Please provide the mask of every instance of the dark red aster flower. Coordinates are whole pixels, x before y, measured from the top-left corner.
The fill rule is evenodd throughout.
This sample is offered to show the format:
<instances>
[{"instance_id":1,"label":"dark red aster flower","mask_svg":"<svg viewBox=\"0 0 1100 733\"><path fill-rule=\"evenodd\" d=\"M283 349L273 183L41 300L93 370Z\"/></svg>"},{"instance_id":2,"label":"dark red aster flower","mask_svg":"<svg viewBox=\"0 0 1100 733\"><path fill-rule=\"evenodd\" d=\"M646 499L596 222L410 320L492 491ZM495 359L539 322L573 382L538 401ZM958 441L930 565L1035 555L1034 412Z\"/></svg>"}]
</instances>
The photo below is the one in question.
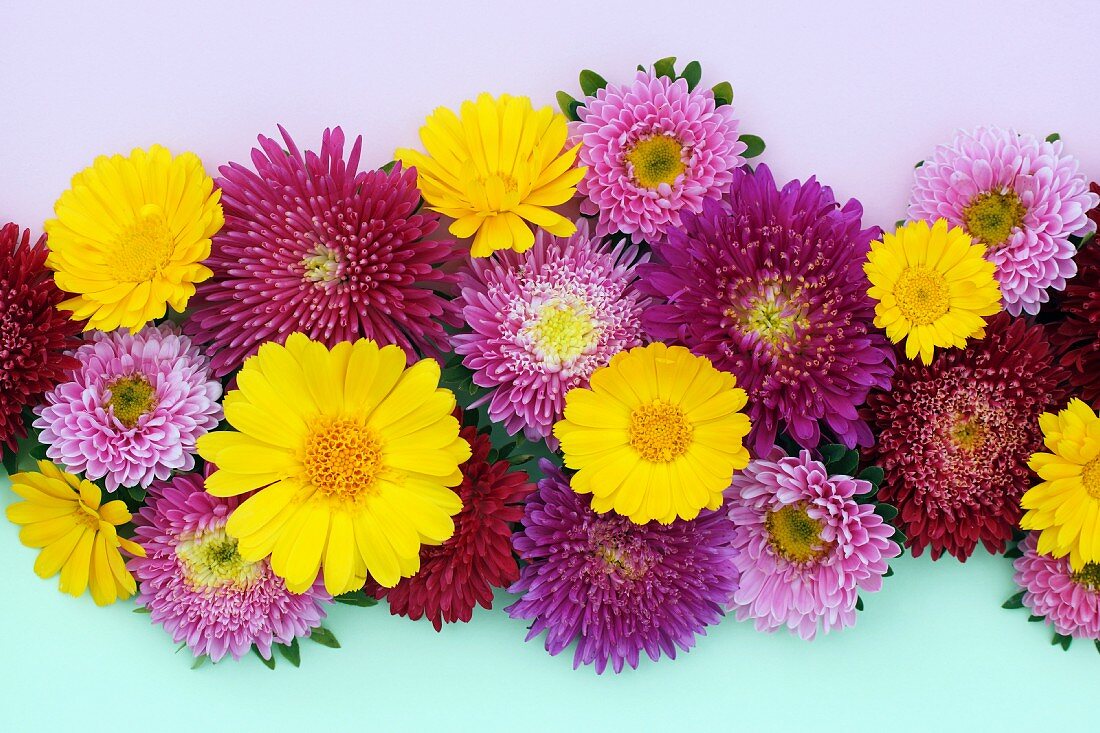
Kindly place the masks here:
<instances>
[{"instance_id":1,"label":"dark red aster flower","mask_svg":"<svg viewBox=\"0 0 1100 733\"><path fill-rule=\"evenodd\" d=\"M44 235L31 246L29 230L20 231L15 223L0 226L0 447L14 450L17 440L26 434L21 414L24 407L34 405L42 395L63 379L66 371L80 365L64 352L79 345L75 337L82 326L55 308L66 296L55 286L51 273L44 265L48 252Z\"/></svg>"},{"instance_id":2,"label":"dark red aster flower","mask_svg":"<svg viewBox=\"0 0 1100 733\"><path fill-rule=\"evenodd\" d=\"M974 341L965 349L939 350L930 365L900 359L892 390L871 392L865 411L878 438L870 456L886 473L878 495L899 508L899 520L915 556L929 547L934 560L946 552L964 561L981 541L990 552L1002 552L1021 516L1020 499L1033 480L1026 463L1030 455L1044 444L1038 421L1041 414L1064 404L1066 372L1056 363L1044 325L1029 325L1002 312L988 323L985 339Z\"/></svg>"},{"instance_id":3,"label":"dark red aster flower","mask_svg":"<svg viewBox=\"0 0 1100 733\"><path fill-rule=\"evenodd\" d=\"M1060 308L1064 319L1051 338L1061 358L1061 363L1069 372L1069 380L1081 398L1089 402L1094 409L1100 409L1100 237L1095 237L1076 255L1077 275L1070 280L1060 303ZM1091 211L1089 216L1100 224L1100 207ZM1091 189L1100 194L1100 185L1093 183Z\"/></svg>"},{"instance_id":4,"label":"dark red aster flower","mask_svg":"<svg viewBox=\"0 0 1100 733\"><path fill-rule=\"evenodd\" d=\"M534 488L525 472L514 471L507 461L489 462L490 441L487 435L478 433L474 427L464 427L460 435L471 444L472 456L462 467L463 481L455 490L462 500L463 508L455 518L455 534L441 546L421 546L420 569L414 576L402 580L392 589L383 588L369 579L365 591L379 598L388 598L391 614L406 616L414 620L427 617L438 632L444 623L469 622L475 604L490 609L493 598L493 589L506 587L518 579L519 569L511 548L511 523L518 522L523 515L522 501Z\"/></svg>"}]
</instances>

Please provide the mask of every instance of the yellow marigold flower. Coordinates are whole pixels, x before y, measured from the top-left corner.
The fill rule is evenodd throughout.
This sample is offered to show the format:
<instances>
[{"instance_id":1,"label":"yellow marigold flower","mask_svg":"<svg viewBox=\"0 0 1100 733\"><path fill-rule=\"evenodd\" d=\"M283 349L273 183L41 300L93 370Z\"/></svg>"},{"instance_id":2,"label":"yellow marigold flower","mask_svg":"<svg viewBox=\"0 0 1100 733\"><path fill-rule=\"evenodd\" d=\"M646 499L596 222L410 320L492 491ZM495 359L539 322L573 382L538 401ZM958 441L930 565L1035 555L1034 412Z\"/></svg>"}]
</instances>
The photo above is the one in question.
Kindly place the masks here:
<instances>
[{"instance_id":1,"label":"yellow marigold flower","mask_svg":"<svg viewBox=\"0 0 1100 733\"><path fill-rule=\"evenodd\" d=\"M495 99L485 92L475 101L466 101L460 106L461 118L447 108L438 108L427 120L419 134L427 154L408 149L398 149L394 156L406 166L416 166L420 190L431 208L455 220L448 230L459 239L474 236L470 254L475 257L489 256L494 250L511 249L521 252L533 246L534 236L528 222L562 238L573 234L576 226L564 216L549 209L571 199L586 169L574 167L579 145L564 151L568 134L566 118L547 106L535 111L529 98L503 95Z\"/></svg>"},{"instance_id":2,"label":"yellow marigold flower","mask_svg":"<svg viewBox=\"0 0 1100 733\"><path fill-rule=\"evenodd\" d=\"M1000 312L1001 294L999 285L994 277L994 265L984 258L985 248L974 243L961 227L949 228L946 220L939 218L931 228L926 222L911 222L899 228L894 235L884 233L882 241L872 243L864 270L871 284L867 294L876 301L874 322L895 343L905 340L906 358L913 359L919 354L925 364L931 363L935 347L964 347L969 337L984 337L985 318Z\"/></svg>"},{"instance_id":3,"label":"yellow marigold flower","mask_svg":"<svg viewBox=\"0 0 1100 733\"><path fill-rule=\"evenodd\" d=\"M1100 417L1081 399L1071 399L1066 409L1056 413L1047 413L1039 417L1045 444L1051 452L1037 452L1031 456L1028 465L1043 480L1023 495L1021 503L1026 512L1019 523L1024 530L1039 530L1038 552L1058 558L1068 555L1074 570L1081 570L1086 564L1100 562Z\"/></svg>"},{"instance_id":4,"label":"yellow marigold flower","mask_svg":"<svg viewBox=\"0 0 1100 733\"><path fill-rule=\"evenodd\" d=\"M440 370L436 361L427 358L406 369L406 354L396 346L379 347L374 341L341 342L331 349L296 332L282 345L266 342L237 375L238 389L229 392L224 401L225 417L235 430L209 433L198 440L199 455L219 468L205 481L208 493L225 498L260 489L234 511L225 527L229 535L239 540L238 549L244 560L258 561L270 555L272 568L294 593L307 591L323 568L325 587L334 595L362 588L368 571L379 584L389 587L418 571L420 544L440 544L454 533L453 517L463 506L452 488L461 482L460 466L471 454L452 412L457 401L450 390L439 388Z\"/></svg>"},{"instance_id":5,"label":"yellow marigold flower","mask_svg":"<svg viewBox=\"0 0 1100 733\"><path fill-rule=\"evenodd\" d=\"M578 493L593 493L592 508L601 513L612 510L638 524L656 520L667 525L677 518L694 519L703 508L718 509L735 470L745 468L750 457L742 442L750 430L750 419L741 412L747 401L746 391L735 387L735 376L715 369L707 358L695 356L684 348L656 343L617 354L607 366L593 372L589 388L574 388L566 394L565 418L555 424L554 435L560 440L566 466L577 470L570 485Z\"/></svg>"},{"instance_id":6,"label":"yellow marigold flower","mask_svg":"<svg viewBox=\"0 0 1100 733\"><path fill-rule=\"evenodd\" d=\"M77 597L89 589L96 604L102 606L131 597L136 591L136 582L126 567L119 548L142 558L146 554L141 546L118 535L116 527L129 522L132 518L123 501L114 500L101 505L101 489L91 482L65 472L49 461L38 462L39 471L18 473L11 476L12 490L24 500L8 505L6 513L9 520L22 526L19 537L24 546L41 549L34 566L35 573L45 579L60 573L59 590Z\"/></svg>"},{"instance_id":7,"label":"yellow marigold flower","mask_svg":"<svg viewBox=\"0 0 1100 733\"><path fill-rule=\"evenodd\" d=\"M155 144L149 150L135 149L130 156L99 156L90 167L73 176L71 188L63 193L55 205L56 218L45 223L50 253L46 264L55 271L55 281L60 289L76 295L58 305L78 320L87 320L86 329L110 331L123 326L135 332L150 320L164 316L168 306L182 313L197 284L213 275L201 262L210 256L211 238L224 222L219 192L193 152L173 157L168 150Z\"/></svg>"}]
</instances>

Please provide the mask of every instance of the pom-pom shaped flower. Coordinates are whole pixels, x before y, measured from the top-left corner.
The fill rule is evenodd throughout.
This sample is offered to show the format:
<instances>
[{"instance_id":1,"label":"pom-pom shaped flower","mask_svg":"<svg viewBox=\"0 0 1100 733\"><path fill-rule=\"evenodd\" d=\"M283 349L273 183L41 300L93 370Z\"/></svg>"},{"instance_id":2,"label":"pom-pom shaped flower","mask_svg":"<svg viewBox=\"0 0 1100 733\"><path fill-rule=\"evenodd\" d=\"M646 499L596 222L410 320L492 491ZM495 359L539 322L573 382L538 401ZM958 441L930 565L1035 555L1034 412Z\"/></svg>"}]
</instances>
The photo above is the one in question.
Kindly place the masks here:
<instances>
[{"instance_id":1,"label":"pom-pom shaped flower","mask_svg":"<svg viewBox=\"0 0 1100 733\"><path fill-rule=\"evenodd\" d=\"M964 349L940 352L928 366L912 361L898 367L891 390L872 392L867 409L878 438L871 456L885 472L879 496L899 509L898 525L907 535L915 556L929 548L934 560L946 552L963 561L969 557L980 541L991 553L1003 552L1021 515L1019 500L1032 482L1026 459L1043 445L1038 416L1065 400L1065 372L1055 364L1045 329L1002 314L990 320L987 337Z\"/></svg>"},{"instance_id":2,"label":"pom-pom shaped flower","mask_svg":"<svg viewBox=\"0 0 1100 733\"><path fill-rule=\"evenodd\" d=\"M1022 555L1014 560L1015 582L1024 592L1020 602L1034 615L1043 617L1061 635L1100 641L1100 564L1091 561L1075 572L1066 558L1056 558L1038 552L1038 533L1029 533L1018 546Z\"/></svg>"},{"instance_id":3,"label":"pom-pom shaped flower","mask_svg":"<svg viewBox=\"0 0 1100 733\"><path fill-rule=\"evenodd\" d=\"M64 378L68 370L77 368L80 364L66 351L79 345L74 337L80 330L80 325L59 313L56 307L65 297L56 287L44 263L48 254L44 235L32 246L29 230L21 231L13 222L0 227L0 453L5 447L15 451L17 440L27 435L21 411L40 402L43 395Z\"/></svg>"},{"instance_id":4,"label":"pom-pom shaped flower","mask_svg":"<svg viewBox=\"0 0 1100 733\"><path fill-rule=\"evenodd\" d=\"M270 556L273 570L295 594L309 590L322 569L327 592L335 596L363 587L368 571L380 585L391 587L420 568L420 544L440 544L454 534L453 517L463 505L452 489L462 481L459 465L471 455L468 443L460 437L453 392L439 387L440 368L429 358L406 368L407 356L398 346L379 347L374 341L340 342L331 349L296 332L283 344L264 343L237 375L237 387L224 398L225 417L234 430L206 434L197 445L201 456L219 467L206 481L207 492L218 497L236 496L259 489L235 510L226 525L227 534L239 540L238 549L243 559L254 563Z\"/></svg>"},{"instance_id":5,"label":"pom-pom shaped flower","mask_svg":"<svg viewBox=\"0 0 1100 733\"><path fill-rule=\"evenodd\" d=\"M1073 570L1080 571L1089 563L1100 563L1100 434L1100 417L1080 399L1070 399L1068 407L1056 413L1044 413L1039 419L1048 452L1035 452L1027 464L1043 480L1023 495L1021 503L1026 512L1020 522L1022 529L1039 531L1038 552L1058 558L1068 556Z\"/></svg>"},{"instance_id":6,"label":"pom-pom shaped flower","mask_svg":"<svg viewBox=\"0 0 1100 733\"><path fill-rule=\"evenodd\" d=\"M885 233L880 241L872 244L864 269L871 284L868 295L876 301L874 325L884 330L893 343L904 341L906 358L913 359L919 354L925 365L931 362L935 348L964 347L969 338L981 338L984 333L985 318L999 312L1001 295L992 264L983 258L984 246L972 243L971 238L959 227L949 227L946 219L938 219L932 227L922 221L906 223L893 235Z\"/></svg>"},{"instance_id":7,"label":"pom-pom shaped flower","mask_svg":"<svg viewBox=\"0 0 1100 733\"><path fill-rule=\"evenodd\" d=\"M1079 251L1076 260L1078 273L1069 283L1059 304L1063 318L1052 335L1052 342L1061 354L1061 363L1068 369L1070 383L1085 401L1089 402L1094 409L1100 409L1100 239L1094 238Z\"/></svg>"},{"instance_id":8,"label":"pom-pom shaped flower","mask_svg":"<svg viewBox=\"0 0 1100 733\"><path fill-rule=\"evenodd\" d=\"M819 629L826 633L854 625L860 592L877 592L888 569L888 560L901 554L899 545L890 539L895 530L876 513L874 503L859 503L859 497L874 491L870 482L842 475L830 476L825 466L803 449L797 457L785 457L779 449L772 450L768 458L752 460L744 471L735 476L729 491L729 519L738 530L733 545L738 551L733 560L741 579L730 605L739 620L754 619L757 630L771 632L784 627L810 641Z\"/></svg>"},{"instance_id":9,"label":"pom-pom shaped flower","mask_svg":"<svg viewBox=\"0 0 1100 733\"><path fill-rule=\"evenodd\" d=\"M562 417L565 393L574 387L586 387L593 370L606 365L614 354L642 343L640 316L645 301L636 290L633 266L641 259L636 248L630 245L602 245L588 235L587 222L580 221L577 234L567 240L554 238L540 231L534 248L523 253L504 252L490 259L475 259L460 276L462 316L470 331L452 337L456 353L462 355L465 366L474 371L473 383L490 389L487 414L513 435L522 429L532 441L550 436L553 423Z\"/></svg>"},{"instance_id":10,"label":"pom-pom shaped flower","mask_svg":"<svg viewBox=\"0 0 1100 733\"><path fill-rule=\"evenodd\" d=\"M368 590L377 597L388 599L391 613L417 620L423 617L428 618L438 632L444 623L469 622L476 604L488 610L492 607L493 589L507 587L518 579L519 571L511 547L511 524L519 521L523 513L522 501L533 489L526 473L512 470L508 461L489 462L490 437L467 426L459 434L471 444L472 457L461 466L463 481L455 490L462 502L462 510L455 517L455 533L444 544L421 547L419 572L388 590L368 580Z\"/></svg>"},{"instance_id":11,"label":"pom-pom shaped flower","mask_svg":"<svg viewBox=\"0 0 1100 733\"><path fill-rule=\"evenodd\" d=\"M185 643L196 657L207 655L215 663L228 654L238 660L254 646L263 659L270 659L272 643L288 644L320 625L330 598L319 582L301 594L289 592L283 580L274 575L268 561L250 562L240 556L237 540L226 534L225 522L239 503L237 498L218 499L205 493L200 474L177 475L170 483L155 483L151 488L146 503L135 520L135 536L147 555L132 559L127 565L141 583L137 604L148 609L152 622L163 626L176 643Z\"/></svg>"},{"instance_id":12,"label":"pom-pom shaped flower","mask_svg":"<svg viewBox=\"0 0 1100 733\"><path fill-rule=\"evenodd\" d=\"M120 550L136 556L145 555L140 545L119 536L116 528L131 521L132 516L120 499L101 504L102 492L95 484L63 471L49 461L39 461L37 471L18 473L11 476L11 488L22 500L9 505L5 513L10 521L22 526L18 537L26 547L41 548L33 569L40 578L49 578L60 572L59 590L77 597L89 589L96 604L102 606L131 597L136 591L136 581L127 569Z\"/></svg>"},{"instance_id":13,"label":"pom-pom shaped flower","mask_svg":"<svg viewBox=\"0 0 1100 733\"><path fill-rule=\"evenodd\" d=\"M38 439L47 446L47 456L91 480L105 478L106 488L112 492L121 487L148 486L156 479L167 479L173 471L193 469L196 439L216 427L222 415L217 401L222 394L220 383L211 379L206 358L170 324L147 327L133 335L125 331L92 334L92 341L81 346L74 354L80 366L46 396L45 404L37 408L34 426L42 430Z\"/></svg>"},{"instance_id":14,"label":"pom-pom shaped flower","mask_svg":"<svg viewBox=\"0 0 1100 733\"><path fill-rule=\"evenodd\" d=\"M601 237L621 232L630 235L634 242L658 243L670 230L679 226L684 213L702 211L704 200L721 198L731 183L733 171L744 163L745 144L738 139L738 121L730 105L717 106L712 90L689 90L686 79L673 80L652 71L639 71L630 85L607 85L582 102L576 113L581 121L571 124L571 141L580 144L579 162L588 168L577 189L583 197L581 212L598 216L596 234Z\"/></svg>"},{"instance_id":15,"label":"pom-pom shaped flower","mask_svg":"<svg viewBox=\"0 0 1100 733\"><path fill-rule=\"evenodd\" d=\"M1075 271L1072 259L1075 250L1068 237L1095 229L1084 214L1099 201L1088 189L1087 179L1079 172L1077 160L1064 153L1062 141L1041 141L1034 137L995 127L981 127L969 133L960 132L950 144L938 146L932 157L917 168L908 210L908 218L931 222L944 217L953 226L958 226L987 249L987 258L995 264L1005 309L1011 314L1037 313L1041 304L1048 300L1048 289L1061 290Z\"/></svg>"},{"instance_id":16,"label":"pom-pom shaped flower","mask_svg":"<svg viewBox=\"0 0 1100 733\"><path fill-rule=\"evenodd\" d=\"M839 209L830 189L814 181L793 181L778 190L767 166L760 166L756 173L735 171L728 205L708 201L701 215L684 217L684 229L671 231L668 243L654 246L655 263L641 266L641 287L665 301L648 309L643 320L652 337L680 342L735 376L749 395L749 412L754 429L751 441L758 456L769 450L781 428L807 448L818 445L823 427L830 428L845 445L869 444L874 438L856 411L872 387L887 388L895 356L883 337L871 328L873 313L859 266L878 230L861 228L862 207L854 200Z\"/></svg>"},{"instance_id":17,"label":"pom-pom shaped flower","mask_svg":"<svg viewBox=\"0 0 1100 733\"><path fill-rule=\"evenodd\" d=\"M237 162L221 167L218 181L226 213L226 226L214 239L211 257L206 263L214 272L214 278L200 286L186 331L201 343L208 343L214 373L220 377L239 367L264 341L282 342L296 330L329 346L361 337L429 354L447 339L442 324L458 325L457 309L443 296L453 288L454 276L439 269L461 256L452 242L425 239L438 227L438 215L418 209L420 201L415 170L358 170L363 138L357 138L346 157L342 129L324 131L319 153L301 151L281 126L282 143L262 135L252 154L253 170Z\"/></svg>"},{"instance_id":18,"label":"pom-pom shaped flower","mask_svg":"<svg viewBox=\"0 0 1100 733\"><path fill-rule=\"evenodd\" d=\"M408 149L397 149L394 158L417 169L424 198L432 209L455 219L449 231L458 238L474 237L470 252L473 257L485 257L500 249L528 250L535 242L531 224L558 236L570 236L575 230L573 222L550 209L571 200L585 169L575 167L577 148L564 149L568 134L566 118L549 107L534 109L529 98L504 94L497 98L483 92L476 100L462 103L459 116L441 106L429 117L419 133L427 154Z\"/></svg>"},{"instance_id":19,"label":"pom-pom shaped flower","mask_svg":"<svg viewBox=\"0 0 1100 733\"><path fill-rule=\"evenodd\" d=\"M742 442L750 430L750 421L742 411L748 399L733 375L715 369L706 358L693 356L686 348L655 343L617 354L608 365L593 373L590 388L575 388L566 395L565 418L554 425L554 435L560 440L566 466L577 470L570 483L577 493L592 494L592 508L599 513L614 511L641 525L653 520L668 524L677 518L694 519L702 509L717 509L734 470L745 467L750 457Z\"/></svg>"},{"instance_id":20,"label":"pom-pom shaped flower","mask_svg":"<svg viewBox=\"0 0 1100 733\"><path fill-rule=\"evenodd\" d=\"M544 459L540 465L545 477L525 505L522 530L515 535L514 548L525 565L509 592L523 594L507 611L513 618L533 620L527 641L547 630L545 649L555 656L575 641L574 668L590 663L601 674L609 663L617 674L627 665L636 669L643 651L656 662L662 654L675 659L678 650L689 651L706 627L717 623L737 586L736 552L731 545L735 531L722 512L704 511L696 519L638 525L616 514L597 514L590 506L589 499L574 492L560 470Z\"/></svg>"},{"instance_id":21,"label":"pom-pom shaped flower","mask_svg":"<svg viewBox=\"0 0 1100 733\"><path fill-rule=\"evenodd\" d=\"M201 263L211 255L211 236L221 228L224 219L217 189L193 152L175 156L156 144L148 150L134 149L130 156L99 156L91 166L73 177L71 186L55 204L55 218L44 223L51 252L46 264L54 270L57 287L75 295L59 305L77 320L87 320L86 329L109 331L123 326L135 332L148 322L164 316L169 306L176 312L183 312L197 284L209 278L212 272Z\"/></svg>"}]
</instances>

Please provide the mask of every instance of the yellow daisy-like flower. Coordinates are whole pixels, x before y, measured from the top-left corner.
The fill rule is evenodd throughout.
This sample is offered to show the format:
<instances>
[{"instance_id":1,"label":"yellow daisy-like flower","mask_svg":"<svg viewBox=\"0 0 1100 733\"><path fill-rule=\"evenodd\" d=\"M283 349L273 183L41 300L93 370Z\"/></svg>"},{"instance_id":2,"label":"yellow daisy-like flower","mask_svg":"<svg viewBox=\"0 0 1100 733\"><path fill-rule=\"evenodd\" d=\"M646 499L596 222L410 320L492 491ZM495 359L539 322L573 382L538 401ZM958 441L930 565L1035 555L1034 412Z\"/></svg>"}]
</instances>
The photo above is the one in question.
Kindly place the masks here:
<instances>
[{"instance_id":1,"label":"yellow daisy-like flower","mask_svg":"<svg viewBox=\"0 0 1100 733\"><path fill-rule=\"evenodd\" d=\"M49 461L38 462L38 472L24 472L11 475L12 490L24 500L8 505L6 513L9 520L22 526L19 537L24 546L41 549L34 566L35 573L42 578L49 578L60 572L59 590L77 597L89 589L96 604L102 606L131 597L136 591L136 582L126 567L119 548L133 555L145 557L144 549L136 543L118 535L116 527L130 521L132 517L123 501L116 500L101 504L102 495L99 486L65 472Z\"/></svg>"},{"instance_id":2,"label":"yellow daisy-like flower","mask_svg":"<svg viewBox=\"0 0 1100 733\"><path fill-rule=\"evenodd\" d=\"M475 237L470 251L473 257L488 257L494 250L509 249L522 252L534 245L534 235L527 222L562 237L570 236L576 229L572 221L548 208L562 204L571 199L586 169L574 167L579 145L564 151L568 133L566 119L547 106L535 111L529 98L503 95L495 99L485 92L475 100L461 104L461 118L447 108L437 108L419 132L427 154L408 149L398 149L394 156L406 166L416 166L420 190L432 209L455 219L449 230L457 238Z\"/></svg>"},{"instance_id":3,"label":"yellow daisy-like flower","mask_svg":"<svg viewBox=\"0 0 1100 733\"><path fill-rule=\"evenodd\" d=\"M406 354L396 346L379 347L374 341L341 342L331 349L296 332L283 345L265 343L237 375L238 389L229 392L224 401L225 418L236 430L210 433L198 439L199 454L219 468L205 481L208 493L225 498L260 489L233 512L225 528L236 539L243 559L256 562L270 555L272 568L293 592L305 592L323 568L325 588L334 595L362 588L367 572L386 588L418 571L420 544L440 544L454 534L452 516L461 510L461 500L450 488L462 482L459 466L471 456L468 443L459 437L459 424L452 415L456 402L452 391L439 387L440 367L429 358L406 368Z\"/></svg>"},{"instance_id":4,"label":"yellow daisy-like flower","mask_svg":"<svg viewBox=\"0 0 1100 733\"><path fill-rule=\"evenodd\" d=\"M55 205L56 218L45 223L50 253L47 263L60 290L76 294L58 306L73 313L72 318L87 321L86 329L109 331L123 326L135 332L150 320L164 316L168 306L182 313L197 284L213 275L201 262L210 256L211 238L224 222L219 192L193 152L175 156L156 144L147 151L137 148L129 155L99 156L90 167L73 176L71 188L63 193Z\"/></svg>"},{"instance_id":5,"label":"yellow daisy-like flower","mask_svg":"<svg viewBox=\"0 0 1100 733\"><path fill-rule=\"evenodd\" d=\"M984 336L985 318L1001 311L1001 294L999 285L994 276L994 265L984 258L985 247L974 243L961 227L949 228L947 220L940 219L931 227L925 222L911 222L899 228L894 235L884 233L882 241L872 243L864 269L871 284L868 295L876 301L874 322L895 343L905 340L906 358L913 359L919 354L925 364L931 363L935 347L964 347L968 338Z\"/></svg>"},{"instance_id":6,"label":"yellow daisy-like flower","mask_svg":"<svg viewBox=\"0 0 1100 733\"><path fill-rule=\"evenodd\" d=\"M1056 413L1047 413L1039 417L1045 444L1051 452L1037 452L1031 456L1028 465L1043 480L1023 495L1021 503L1026 512L1019 523L1024 530L1039 530L1038 552L1056 557L1068 556L1074 570L1081 570L1086 564L1100 562L1100 417L1081 399L1071 399L1066 409Z\"/></svg>"},{"instance_id":7,"label":"yellow daisy-like flower","mask_svg":"<svg viewBox=\"0 0 1100 733\"><path fill-rule=\"evenodd\" d=\"M567 393L564 419L554 425L554 434L560 441L566 467L578 470L570 484L577 493L592 493L592 509L602 513L612 510L638 524L656 520L667 525L677 518L694 519L703 508L718 509L735 470L745 468L750 457L742 442L750 430L750 419L741 412L747 401L746 391L735 387L735 376L715 369L707 358L695 356L684 348L656 343L617 354L607 366L593 372L589 388L574 388Z\"/></svg>"}]
</instances>

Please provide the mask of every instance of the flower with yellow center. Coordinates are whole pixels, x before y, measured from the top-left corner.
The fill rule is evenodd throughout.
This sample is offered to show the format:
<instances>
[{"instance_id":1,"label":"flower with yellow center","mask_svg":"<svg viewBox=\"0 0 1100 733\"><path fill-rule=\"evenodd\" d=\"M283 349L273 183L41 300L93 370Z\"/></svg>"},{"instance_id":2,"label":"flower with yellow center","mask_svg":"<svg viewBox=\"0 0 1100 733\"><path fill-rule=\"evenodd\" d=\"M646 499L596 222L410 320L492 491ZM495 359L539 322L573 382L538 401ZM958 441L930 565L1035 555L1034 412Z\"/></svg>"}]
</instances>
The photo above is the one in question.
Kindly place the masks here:
<instances>
[{"instance_id":1,"label":"flower with yellow center","mask_svg":"<svg viewBox=\"0 0 1100 733\"><path fill-rule=\"evenodd\" d=\"M14 474L11 478L12 490L24 500L9 505L6 511L9 520L22 526L19 537L24 546L41 549L34 566L35 573L41 578L49 578L60 572L59 590L77 597L89 589L96 604L102 606L131 597L136 591L136 582L126 567L120 549L132 555L145 557L142 546L118 535L116 527L131 521L132 517L123 501L116 500L101 504L101 489L91 482L65 472L49 461L38 462L38 470Z\"/></svg>"},{"instance_id":2,"label":"flower with yellow center","mask_svg":"<svg viewBox=\"0 0 1100 733\"><path fill-rule=\"evenodd\" d=\"M211 254L211 238L224 224L219 192L193 152L172 157L168 150L156 144L148 150L136 149L129 155L99 156L91 166L73 177L71 188L63 193L55 205L56 218L45 223L50 253L47 263L59 288L75 295L59 305L77 320L87 320L86 329L109 331L123 326L135 332L149 321L164 316L168 307L182 313L197 284L211 277L211 271L201 263Z\"/></svg>"},{"instance_id":3,"label":"flower with yellow center","mask_svg":"<svg viewBox=\"0 0 1100 733\"><path fill-rule=\"evenodd\" d=\"M439 387L440 368L429 358L406 368L406 354L396 346L379 347L374 341L341 342L331 349L296 332L282 345L266 342L237 375L238 389L229 392L224 401L225 418L235 430L207 434L198 440L199 455L219 467L206 481L207 493L224 498L259 489L233 512L226 525L226 534L238 540L237 550L244 561L255 562L270 556L272 569L294 593L306 592L322 569L326 589L334 596L363 587L367 573L387 588L418 571L420 544L441 544L455 531L451 517L461 509L461 499L450 489L462 481L459 465L470 457L469 445L460 437L453 392Z\"/></svg>"},{"instance_id":4,"label":"flower with yellow center","mask_svg":"<svg viewBox=\"0 0 1100 733\"><path fill-rule=\"evenodd\" d=\"M912 359L919 355L924 363L930 363L936 347L964 347L969 337L983 338L985 318L1001 311L1001 292L994 275L994 265L984 258L985 247L974 243L961 227L949 227L946 220L939 218L932 227L922 221L906 223L894 235L884 234L881 241L872 243L864 268L871 285L867 294L876 301L874 322L895 344L904 340L906 357Z\"/></svg>"},{"instance_id":5,"label":"flower with yellow center","mask_svg":"<svg viewBox=\"0 0 1100 733\"><path fill-rule=\"evenodd\" d=\"M667 525L677 518L694 519L703 508L718 509L735 470L746 467L750 456L742 444L751 427L748 417L741 412L747 401L746 393L735 386L735 376L715 369L706 358L693 355L684 348L657 343L618 353L607 366L593 372L589 388L576 388L567 393L564 419L554 425L554 435L560 440L566 466L578 470L570 482L574 492L593 495L592 508L601 514L612 510L641 525L654 519Z\"/></svg>"},{"instance_id":6,"label":"flower with yellow center","mask_svg":"<svg viewBox=\"0 0 1100 733\"><path fill-rule=\"evenodd\" d=\"M1020 522L1021 529L1040 531L1037 551L1058 558L1068 555L1073 569L1080 572L1089 562L1100 562L1100 417L1084 402L1076 398L1069 401L1067 408L1057 413L1046 413L1039 417L1045 444L1050 452L1036 452L1027 463L1042 481L1022 495L1021 504L1026 511Z\"/></svg>"},{"instance_id":7,"label":"flower with yellow center","mask_svg":"<svg viewBox=\"0 0 1100 733\"><path fill-rule=\"evenodd\" d=\"M625 159L630 165L633 179L638 185L651 190L658 190L662 185L669 187L686 171L686 164L682 161L685 154L685 147L675 138L668 134L654 134L642 138L632 145L625 155Z\"/></svg>"},{"instance_id":8,"label":"flower with yellow center","mask_svg":"<svg viewBox=\"0 0 1100 733\"><path fill-rule=\"evenodd\" d=\"M769 543L778 555L795 564L803 564L822 559L832 547L820 538L824 527L822 522L810 516L804 506L793 504L766 513L764 524Z\"/></svg>"},{"instance_id":9,"label":"flower with yellow center","mask_svg":"<svg viewBox=\"0 0 1100 733\"><path fill-rule=\"evenodd\" d=\"M495 99L485 92L475 100L462 103L459 116L447 108L438 108L427 120L419 135L427 153L406 149L397 150L394 157L406 166L416 166L420 190L431 209L455 219L449 231L459 238L474 237L470 255L484 258L496 250L509 249L522 252L534 245L534 235L528 222L562 238L574 234L575 224L549 208L560 205L574 196L577 182L584 176L585 167L574 167L579 145L565 151L568 132L566 118L547 107L535 110L529 98L503 95Z\"/></svg>"}]
</instances>

